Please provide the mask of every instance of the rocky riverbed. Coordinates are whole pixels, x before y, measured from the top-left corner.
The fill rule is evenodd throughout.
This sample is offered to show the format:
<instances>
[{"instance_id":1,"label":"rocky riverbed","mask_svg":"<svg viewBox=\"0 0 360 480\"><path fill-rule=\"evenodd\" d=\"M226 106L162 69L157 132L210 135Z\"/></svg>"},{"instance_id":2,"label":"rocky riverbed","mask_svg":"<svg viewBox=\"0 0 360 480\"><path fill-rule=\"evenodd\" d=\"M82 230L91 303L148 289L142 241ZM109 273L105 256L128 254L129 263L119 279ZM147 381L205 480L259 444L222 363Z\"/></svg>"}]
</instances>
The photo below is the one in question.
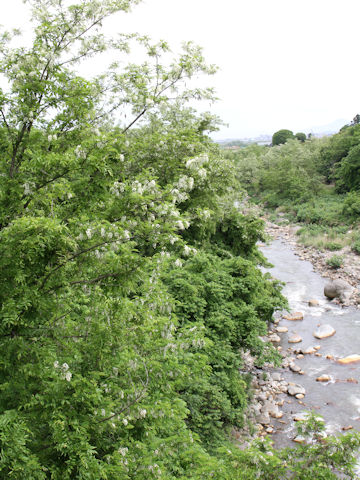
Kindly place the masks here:
<instances>
[{"instance_id":1,"label":"rocky riverbed","mask_svg":"<svg viewBox=\"0 0 360 480\"><path fill-rule=\"evenodd\" d=\"M352 292L350 296L342 301L335 300L335 302L340 303L345 306L353 305L360 309L360 255L355 254L348 246L338 252L344 259L342 267L336 270L330 267L326 262L335 252L323 252L312 247L307 247L297 242L298 238L296 234L300 227L296 225L289 224L285 225L281 225L270 222L264 218L266 225L266 233L273 239L282 239L288 243L294 250L295 254L299 256L300 259L309 261L312 263L314 270L318 272L323 277L333 280L339 279L345 282L352 287Z\"/></svg>"},{"instance_id":2,"label":"rocky riverbed","mask_svg":"<svg viewBox=\"0 0 360 480\"><path fill-rule=\"evenodd\" d=\"M314 410L324 417L327 427L327 432L333 434L353 429L360 430L360 391L358 383L360 379L360 316L357 299L357 285L354 270L351 277L348 273L329 271L321 256L321 252L309 251L296 243L296 228L269 224L267 230L275 239L270 245L260 247L263 253L276 268L267 270L276 278L285 282L284 294L289 300L291 312L278 312L267 336L264 340L270 340L279 351L282 358L281 368L274 368L270 365L265 365L261 368L256 368L250 354L245 355L245 368L248 374L252 376L253 400L248 413L249 423L255 424L254 436L271 435L276 446L283 446L304 440L296 435L296 422L304 418L306 411ZM330 301L324 294L324 288L330 279L340 279L352 286L351 295L341 299L337 298ZM243 442L244 438L243 432L234 432L234 436Z\"/></svg>"}]
</instances>

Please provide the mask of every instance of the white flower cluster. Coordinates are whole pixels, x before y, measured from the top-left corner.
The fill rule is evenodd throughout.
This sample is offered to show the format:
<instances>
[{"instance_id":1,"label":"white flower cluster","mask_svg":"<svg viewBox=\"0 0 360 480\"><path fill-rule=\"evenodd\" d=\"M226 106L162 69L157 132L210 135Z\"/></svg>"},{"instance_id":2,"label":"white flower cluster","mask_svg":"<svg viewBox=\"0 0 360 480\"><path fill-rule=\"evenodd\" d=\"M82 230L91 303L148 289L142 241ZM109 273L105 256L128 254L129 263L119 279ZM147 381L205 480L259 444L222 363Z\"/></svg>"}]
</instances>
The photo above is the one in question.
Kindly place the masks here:
<instances>
[{"instance_id":1,"label":"white flower cluster","mask_svg":"<svg viewBox=\"0 0 360 480\"><path fill-rule=\"evenodd\" d=\"M189 228L190 224L188 221L184 220L178 220L175 222L175 226L180 230L184 230L188 228Z\"/></svg>"},{"instance_id":2,"label":"white flower cluster","mask_svg":"<svg viewBox=\"0 0 360 480\"><path fill-rule=\"evenodd\" d=\"M150 181L146 180L143 184L137 180L135 180L131 185L132 192L137 193L141 195L146 192L151 193L156 193L157 191L155 179Z\"/></svg>"},{"instance_id":3,"label":"white flower cluster","mask_svg":"<svg viewBox=\"0 0 360 480\"><path fill-rule=\"evenodd\" d=\"M115 181L113 185L110 189L110 193L118 197L119 197L121 192L122 194L125 190L125 184L117 181Z\"/></svg>"},{"instance_id":4,"label":"white flower cluster","mask_svg":"<svg viewBox=\"0 0 360 480\"><path fill-rule=\"evenodd\" d=\"M57 140L57 135L55 134L53 135L49 134L48 137L48 142L51 143L53 141ZM32 112L29 113L32 114Z\"/></svg>"},{"instance_id":5,"label":"white flower cluster","mask_svg":"<svg viewBox=\"0 0 360 480\"><path fill-rule=\"evenodd\" d=\"M204 154L190 159L186 161L186 168L187 168L195 173L202 179L206 178L207 174L207 170L202 166L210 161L206 154Z\"/></svg>"},{"instance_id":6,"label":"white flower cluster","mask_svg":"<svg viewBox=\"0 0 360 480\"><path fill-rule=\"evenodd\" d=\"M190 169L191 170L197 170L204 165L204 164L209 162L209 159L207 154L204 154L187 160L186 164L186 168Z\"/></svg>"},{"instance_id":7,"label":"white flower cluster","mask_svg":"<svg viewBox=\"0 0 360 480\"><path fill-rule=\"evenodd\" d=\"M197 252L198 251L194 248L187 245L184 246L184 247L183 254L186 256L190 256L188 255L193 254L195 255Z\"/></svg>"},{"instance_id":8,"label":"white flower cluster","mask_svg":"<svg viewBox=\"0 0 360 480\"><path fill-rule=\"evenodd\" d=\"M62 379L64 379L69 382L70 382L71 378L72 378L72 374L69 370L69 367L67 363L64 363L60 366L59 362L57 361L54 362L54 366L56 369L60 369L60 374Z\"/></svg>"},{"instance_id":9,"label":"white flower cluster","mask_svg":"<svg viewBox=\"0 0 360 480\"><path fill-rule=\"evenodd\" d=\"M205 341L202 339L194 339L192 342L193 347L198 348L203 348L205 345Z\"/></svg>"},{"instance_id":10,"label":"white flower cluster","mask_svg":"<svg viewBox=\"0 0 360 480\"><path fill-rule=\"evenodd\" d=\"M211 216L211 212L209 210L205 209L203 210L199 213L199 217L203 218L205 220L210 218Z\"/></svg>"},{"instance_id":11,"label":"white flower cluster","mask_svg":"<svg viewBox=\"0 0 360 480\"><path fill-rule=\"evenodd\" d=\"M187 191L191 191L193 189L194 185L194 178L186 175L182 175L175 186L181 190Z\"/></svg>"},{"instance_id":12,"label":"white flower cluster","mask_svg":"<svg viewBox=\"0 0 360 480\"><path fill-rule=\"evenodd\" d=\"M74 152L77 158L81 159L85 159L86 158L86 154L85 150L82 149L81 145L79 145L75 148Z\"/></svg>"},{"instance_id":13,"label":"white flower cluster","mask_svg":"<svg viewBox=\"0 0 360 480\"><path fill-rule=\"evenodd\" d=\"M121 447L123 448L119 448L118 451L122 456L125 456L127 454L128 450L128 448L126 447Z\"/></svg>"},{"instance_id":14,"label":"white flower cluster","mask_svg":"<svg viewBox=\"0 0 360 480\"><path fill-rule=\"evenodd\" d=\"M180 203L186 201L189 197L189 196L186 192L182 192L180 191L176 188L173 188L171 192L173 196L173 203Z\"/></svg>"},{"instance_id":15,"label":"white flower cluster","mask_svg":"<svg viewBox=\"0 0 360 480\"><path fill-rule=\"evenodd\" d=\"M35 186L35 183L33 182L27 182L22 185L24 188L24 195L30 195L32 193Z\"/></svg>"}]
</instances>

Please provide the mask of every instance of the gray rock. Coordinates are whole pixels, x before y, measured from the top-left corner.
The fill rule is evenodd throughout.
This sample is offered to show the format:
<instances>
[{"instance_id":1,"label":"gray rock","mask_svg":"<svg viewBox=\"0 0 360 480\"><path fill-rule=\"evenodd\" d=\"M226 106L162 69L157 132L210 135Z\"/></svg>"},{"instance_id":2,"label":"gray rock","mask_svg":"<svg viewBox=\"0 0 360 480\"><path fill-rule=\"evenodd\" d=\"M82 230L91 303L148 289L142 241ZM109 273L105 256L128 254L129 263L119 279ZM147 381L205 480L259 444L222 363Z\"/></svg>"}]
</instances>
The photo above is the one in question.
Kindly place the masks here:
<instances>
[{"instance_id":1,"label":"gray rock","mask_svg":"<svg viewBox=\"0 0 360 480\"><path fill-rule=\"evenodd\" d=\"M287 391L289 395L294 396L300 394L305 395L306 391L305 392L305 388L298 384L288 385Z\"/></svg>"},{"instance_id":2,"label":"gray rock","mask_svg":"<svg viewBox=\"0 0 360 480\"><path fill-rule=\"evenodd\" d=\"M333 336L336 332L336 331L331 325L326 324L319 326L313 333L314 337L321 339Z\"/></svg>"},{"instance_id":3,"label":"gray rock","mask_svg":"<svg viewBox=\"0 0 360 480\"><path fill-rule=\"evenodd\" d=\"M276 372L275 371L272 375L273 380L276 381L281 381L282 378L280 373Z\"/></svg>"},{"instance_id":4,"label":"gray rock","mask_svg":"<svg viewBox=\"0 0 360 480\"><path fill-rule=\"evenodd\" d=\"M292 335L288 338L288 343L298 343L302 342L302 337L300 335L296 334Z\"/></svg>"},{"instance_id":5,"label":"gray rock","mask_svg":"<svg viewBox=\"0 0 360 480\"><path fill-rule=\"evenodd\" d=\"M324 294L327 298L332 299L338 298L342 302L346 302L350 297L353 291L353 287L345 281L340 279L336 279L329 282L325 285L324 290Z\"/></svg>"},{"instance_id":6,"label":"gray rock","mask_svg":"<svg viewBox=\"0 0 360 480\"><path fill-rule=\"evenodd\" d=\"M261 413L261 414L256 416L256 422L262 424L262 425L266 425L270 424L270 417L268 413Z\"/></svg>"},{"instance_id":7,"label":"gray rock","mask_svg":"<svg viewBox=\"0 0 360 480\"><path fill-rule=\"evenodd\" d=\"M294 372L299 372L301 371L301 367L298 365L294 364L290 364L289 368Z\"/></svg>"}]
</instances>

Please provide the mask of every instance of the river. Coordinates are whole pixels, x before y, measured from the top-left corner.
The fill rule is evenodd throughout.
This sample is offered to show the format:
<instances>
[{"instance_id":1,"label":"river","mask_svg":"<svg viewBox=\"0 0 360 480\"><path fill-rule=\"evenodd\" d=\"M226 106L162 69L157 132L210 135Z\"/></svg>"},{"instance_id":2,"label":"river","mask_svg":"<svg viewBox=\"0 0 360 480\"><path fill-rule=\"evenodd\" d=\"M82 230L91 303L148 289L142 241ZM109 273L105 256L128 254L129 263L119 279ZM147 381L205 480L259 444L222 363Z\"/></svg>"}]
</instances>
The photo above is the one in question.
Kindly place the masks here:
<instances>
[{"instance_id":1,"label":"river","mask_svg":"<svg viewBox=\"0 0 360 480\"><path fill-rule=\"evenodd\" d=\"M303 359L297 359L294 352L289 353L306 374L300 375L287 369L278 369L286 381L302 385L307 390L302 404L293 397L284 394L285 403L282 408L285 416L280 420L273 419L275 430L273 439L276 446L288 445L295 436L295 423L292 418L294 413L306 410L314 410L325 419L327 433L336 434L351 426L355 430L360 430L360 364L339 365L336 359L353 354L360 354L360 310L351 307L343 308L328 301L323 293L327 280L314 271L310 262L299 259L289 244L279 239L259 249L274 267L266 270L275 278L285 283L283 293L288 299L291 312L303 312L305 318L300 321L292 321L281 319L279 325L288 327L288 333L279 334L283 351L319 345L318 356L305 354ZM315 338L312 333L318 326L329 323L336 331L334 336L320 340ZM288 336L296 333L302 337L302 343L288 344ZM328 382L322 383L315 380L322 374L329 375L332 379ZM319 306L311 307L307 304L310 299L319 300ZM331 355L334 359L325 358Z\"/></svg>"}]
</instances>

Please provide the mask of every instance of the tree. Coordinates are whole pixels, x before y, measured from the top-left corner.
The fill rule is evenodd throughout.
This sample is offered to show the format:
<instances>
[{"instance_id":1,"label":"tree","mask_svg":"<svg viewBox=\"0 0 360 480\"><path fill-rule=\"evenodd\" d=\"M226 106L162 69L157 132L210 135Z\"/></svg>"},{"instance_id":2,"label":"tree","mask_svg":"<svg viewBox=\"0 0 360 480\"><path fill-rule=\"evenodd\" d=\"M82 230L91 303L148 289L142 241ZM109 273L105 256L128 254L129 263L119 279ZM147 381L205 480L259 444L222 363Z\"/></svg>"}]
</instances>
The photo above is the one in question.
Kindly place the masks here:
<instances>
[{"instance_id":1,"label":"tree","mask_svg":"<svg viewBox=\"0 0 360 480\"><path fill-rule=\"evenodd\" d=\"M299 132L295 134L295 138L302 142L305 142L306 140L306 134L301 132Z\"/></svg>"},{"instance_id":2,"label":"tree","mask_svg":"<svg viewBox=\"0 0 360 480\"><path fill-rule=\"evenodd\" d=\"M234 476L234 466L225 464L202 439L206 429L203 423L213 413L220 418L212 430L223 442L230 420L240 425L248 396L244 384L219 356L224 351L235 366L242 364L239 349L246 346L261 360L271 348L258 340L274 310L284 304L277 285L256 268L262 261L255 244L262 236L262 222L233 208L238 190L232 163L222 158L218 148L203 132L216 128L217 119L207 114L199 115L186 106L190 99L213 98L211 89L187 89L184 82L199 73L213 73L215 68L206 64L199 48L188 42L178 56L169 60L169 47L164 41L153 45L148 38L132 35L106 40L99 28L107 16L137 4L138 0L84 0L79 4L53 0L33 0L34 41L31 46L11 48L11 34L3 33L0 44L1 66L7 81L0 95L0 306L0 383L0 477L19 480L122 479L146 480L150 478L183 479L223 478L221 471ZM106 73L86 80L75 71L76 64L111 47L114 57L124 55L134 41L144 49L146 59L141 65L113 63ZM222 349L212 347L223 318L231 325ZM177 296L175 284L182 281L190 293ZM216 304L218 300L234 310L236 321ZM213 286L205 274L208 265L212 265ZM211 315L200 315L205 301ZM197 400L205 405L200 417ZM194 393L192 385L205 387ZM207 296L198 293L205 287ZM188 318L190 307L195 315Z\"/></svg>"},{"instance_id":3,"label":"tree","mask_svg":"<svg viewBox=\"0 0 360 480\"><path fill-rule=\"evenodd\" d=\"M285 143L289 139L294 138L294 135L292 131L284 129L283 129L274 133L272 137L272 145L279 145Z\"/></svg>"}]
</instances>

